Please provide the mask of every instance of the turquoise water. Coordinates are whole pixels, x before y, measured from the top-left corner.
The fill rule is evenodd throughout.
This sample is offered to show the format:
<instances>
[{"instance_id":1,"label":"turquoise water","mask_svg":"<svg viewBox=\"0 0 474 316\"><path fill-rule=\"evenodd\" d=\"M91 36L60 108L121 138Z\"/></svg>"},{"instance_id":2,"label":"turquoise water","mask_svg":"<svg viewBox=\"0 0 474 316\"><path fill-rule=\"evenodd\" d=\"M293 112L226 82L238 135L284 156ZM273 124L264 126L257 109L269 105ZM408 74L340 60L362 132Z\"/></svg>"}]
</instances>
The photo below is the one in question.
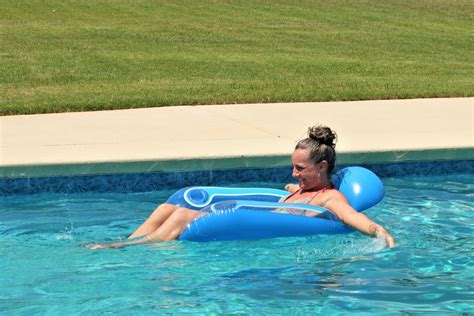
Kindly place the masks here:
<instances>
[{"instance_id":1,"label":"turquoise water","mask_svg":"<svg viewBox=\"0 0 474 316\"><path fill-rule=\"evenodd\" d=\"M356 233L343 235L249 241L198 243L175 241L110 250L91 251L81 245L93 241L110 241L124 238L137 227L169 192L152 192L136 194L45 194L3 197L0 206L0 270L0 311L10 314L142 313L189 313L302 314L327 313L382 314L471 312L474 308L474 178L472 174L456 174L445 176L384 178L387 196L384 202L365 213L385 225L393 234L398 244L395 249L385 249L382 241Z\"/></svg>"}]
</instances>

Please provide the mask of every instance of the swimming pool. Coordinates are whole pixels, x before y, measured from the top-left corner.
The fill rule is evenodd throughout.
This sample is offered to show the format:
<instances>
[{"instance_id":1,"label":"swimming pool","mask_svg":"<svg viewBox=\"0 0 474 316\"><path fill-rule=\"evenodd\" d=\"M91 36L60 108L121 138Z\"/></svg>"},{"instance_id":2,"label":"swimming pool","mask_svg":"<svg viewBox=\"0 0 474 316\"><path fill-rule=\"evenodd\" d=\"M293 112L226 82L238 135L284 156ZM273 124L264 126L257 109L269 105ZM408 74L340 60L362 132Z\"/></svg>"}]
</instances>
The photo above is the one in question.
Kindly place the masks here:
<instances>
[{"instance_id":1,"label":"swimming pool","mask_svg":"<svg viewBox=\"0 0 474 316\"><path fill-rule=\"evenodd\" d=\"M472 173L456 173L440 176L408 176L384 177L386 196L383 203L367 211L367 215L384 224L394 235L399 245L394 249L385 249L381 241L356 233L344 235L229 242L196 243L175 241L103 251L90 251L80 245L87 242L122 239L141 223L153 208L171 192L165 190L131 193L48 193L4 196L0 208L0 267L1 271L0 310L8 314L45 313L179 313L305 314L350 312L356 314L379 313L385 314L422 312L426 313L471 312L474 307L474 181Z\"/></svg>"}]
</instances>

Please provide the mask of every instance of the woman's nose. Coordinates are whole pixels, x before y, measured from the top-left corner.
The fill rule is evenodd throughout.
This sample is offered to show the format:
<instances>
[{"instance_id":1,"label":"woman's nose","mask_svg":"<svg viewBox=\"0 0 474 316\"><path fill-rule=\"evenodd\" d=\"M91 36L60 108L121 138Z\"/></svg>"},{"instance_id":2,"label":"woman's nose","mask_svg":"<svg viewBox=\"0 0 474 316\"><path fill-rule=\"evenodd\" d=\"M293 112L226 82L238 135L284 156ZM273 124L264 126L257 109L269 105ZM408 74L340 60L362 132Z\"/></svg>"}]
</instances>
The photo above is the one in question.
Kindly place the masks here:
<instances>
[{"instance_id":1,"label":"woman's nose","mask_svg":"<svg viewBox=\"0 0 474 316\"><path fill-rule=\"evenodd\" d=\"M295 177L299 176L299 173L297 169L295 168L293 168L292 176Z\"/></svg>"}]
</instances>

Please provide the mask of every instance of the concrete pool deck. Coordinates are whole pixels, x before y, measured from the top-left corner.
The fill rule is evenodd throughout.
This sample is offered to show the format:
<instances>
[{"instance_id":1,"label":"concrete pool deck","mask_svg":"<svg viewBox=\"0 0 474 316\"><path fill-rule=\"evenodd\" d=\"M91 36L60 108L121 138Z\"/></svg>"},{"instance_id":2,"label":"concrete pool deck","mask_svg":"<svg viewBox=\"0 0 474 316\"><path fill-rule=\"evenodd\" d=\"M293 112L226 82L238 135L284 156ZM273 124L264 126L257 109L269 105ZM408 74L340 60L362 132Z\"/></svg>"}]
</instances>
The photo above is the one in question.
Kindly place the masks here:
<instances>
[{"instance_id":1,"label":"concrete pool deck","mask_svg":"<svg viewBox=\"0 0 474 316\"><path fill-rule=\"evenodd\" d=\"M13 116L0 117L0 178L16 177L180 170L189 170L201 168L258 167L278 166L288 164L291 151L298 140L306 136L307 127L319 123L330 126L338 133L339 139L337 146L339 163L374 163L422 160L465 159L474 159L474 98L436 98L399 100L335 102L183 106L92 112Z\"/></svg>"}]
</instances>

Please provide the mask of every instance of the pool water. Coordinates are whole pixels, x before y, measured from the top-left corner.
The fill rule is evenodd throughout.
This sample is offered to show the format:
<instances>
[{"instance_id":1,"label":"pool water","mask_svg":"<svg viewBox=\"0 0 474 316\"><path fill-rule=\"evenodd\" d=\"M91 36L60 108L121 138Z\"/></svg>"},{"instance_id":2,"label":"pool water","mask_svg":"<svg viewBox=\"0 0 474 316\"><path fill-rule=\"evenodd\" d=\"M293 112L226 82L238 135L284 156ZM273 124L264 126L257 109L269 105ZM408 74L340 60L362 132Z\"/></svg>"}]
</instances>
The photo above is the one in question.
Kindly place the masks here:
<instances>
[{"instance_id":1,"label":"pool water","mask_svg":"<svg viewBox=\"0 0 474 316\"><path fill-rule=\"evenodd\" d=\"M383 241L357 233L341 235L247 241L199 243L175 241L110 250L92 251L82 245L94 241L111 241L126 238L170 192L154 192L127 194L43 194L2 197L0 208L0 270L0 310L6 314L135 313L196 313L277 314L352 313L357 314L380 313L455 313L472 312L474 304L474 179L473 174L455 174L446 176L384 178L386 193L385 201L365 213L373 219L385 225L398 241L395 249L384 248Z\"/></svg>"}]
</instances>

